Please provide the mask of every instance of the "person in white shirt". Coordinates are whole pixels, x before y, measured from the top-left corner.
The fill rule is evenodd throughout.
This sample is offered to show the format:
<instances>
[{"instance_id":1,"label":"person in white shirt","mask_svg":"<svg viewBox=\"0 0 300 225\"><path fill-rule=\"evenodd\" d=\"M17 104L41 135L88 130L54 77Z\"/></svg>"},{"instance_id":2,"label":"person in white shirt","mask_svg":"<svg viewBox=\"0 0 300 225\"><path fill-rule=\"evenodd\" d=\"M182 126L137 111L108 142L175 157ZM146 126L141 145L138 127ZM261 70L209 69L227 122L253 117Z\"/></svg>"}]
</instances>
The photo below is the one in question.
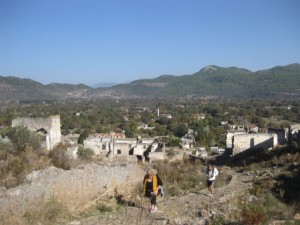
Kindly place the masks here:
<instances>
[{"instance_id":1,"label":"person in white shirt","mask_svg":"<svg viewBox=\"0 0 300 225\"><path fill-rule=\"evenodd\" d=\"M206 175L207 181L207 187L210 194L211 197L213 193L213 185L215 181L216 177L219 173L219 172L216 167L215 168L212 164L208 164L205 175Z\"/></svg>"}]
</instances>

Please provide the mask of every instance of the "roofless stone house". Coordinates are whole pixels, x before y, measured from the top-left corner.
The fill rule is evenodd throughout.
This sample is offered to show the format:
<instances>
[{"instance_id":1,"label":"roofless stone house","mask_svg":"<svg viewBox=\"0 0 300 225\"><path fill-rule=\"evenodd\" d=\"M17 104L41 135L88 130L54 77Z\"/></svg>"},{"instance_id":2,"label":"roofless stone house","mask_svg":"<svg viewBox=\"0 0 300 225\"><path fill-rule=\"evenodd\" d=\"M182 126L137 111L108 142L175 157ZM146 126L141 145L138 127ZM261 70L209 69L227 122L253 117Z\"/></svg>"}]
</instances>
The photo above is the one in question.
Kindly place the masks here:
<instances>
[{"instance_id":1,"label":"roofless stone house","mask_svg":"<svg viewBox=\"0 0 300 225\"><path fill-rule=\"evenodd\" d=\"M27 127L30 131L37 132L42 132L45 134L46 140L46 144L47 150L50 150L54 148L61 140L61 131L60 126L61 128L60 119L60 115L55 115L47 118L33 118L21 117L17 118L12 121L12 127L22 126Z\"/></svg>"}]
</instances>

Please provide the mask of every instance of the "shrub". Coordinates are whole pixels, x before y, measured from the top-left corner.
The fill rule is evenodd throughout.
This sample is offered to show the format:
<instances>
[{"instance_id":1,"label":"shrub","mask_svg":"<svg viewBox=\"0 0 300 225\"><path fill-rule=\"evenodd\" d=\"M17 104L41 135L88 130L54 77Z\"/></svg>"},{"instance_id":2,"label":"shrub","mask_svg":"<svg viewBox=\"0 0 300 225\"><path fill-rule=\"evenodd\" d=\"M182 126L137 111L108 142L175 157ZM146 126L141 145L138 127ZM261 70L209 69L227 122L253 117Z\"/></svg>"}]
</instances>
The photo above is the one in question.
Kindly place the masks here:
<instances>
[{"instance_id":1,"label":"shrub","mask_svg":"<svg viewBox=\"0 0 300 225\"><path fill-rule=\"evenodd\" d=\"M80 146L77 151L77 154L79 158L84 159L86 160L91 159L94 154L94 151L88 148L84 148Z\"/></svg>"},{"instance_id":2,"label":"shrub","mask_svg":"<svg viewBox=\"0 0 300 225\"><path fill-rule=\"evenodd\" d=\"M201 183L205 183L205 177L203 173L199 172L199 167L200 167L199 163L188 160L183 160L183 161L172 163L164 162L166 163L158 163L156 166L159 175L162 179L166 192L167 193L172 196L177 196L183 194L185 190L188 190L197 186ZM193 171L193 173L190 172Z\"/></svg>"},{"instance_id":3,"label":"shrub","mask_svg":"<svg viewBox=\"0 0 300 225\"><path fill-rule=\"evenodd\" d=\"M6 160L7 158L7 154L13 154L14 152L14 148L12 144L10 143L0 143L0 160Z\"/></svg>"},{"instance_id":4,"label":"shrub","mask_svg":"<svg viewBox=\"0 0 300 225\"><path fill-rule=\"evenodd\" d=\"M216 217L218 218L214 218L212 221L212 225L225 225L226 223L225 224L225 219L222 217Z\"/></svg>"},{"instance_id":5,"label":"shrub","mask_svg":"<svg viewBox=\"0 0 300 225\"><path fill-rule=\"evenodd\" d=\"M269 193L264 196L263 203L264 208L268 211L268 214L273 218L271 219L276 219L280 220L284 219L289 218L293 215L293 207L289 207L285 204L283 203L271 194L270 195Z\"/></svg>"},{"instance_id":6,"label":"shrub","mask_svg":"<svg viewBox=\"0 0 300 225\"><path fill-rule=\"evenodd\" d=\"M179 182L179 186L184 190L188 190L192 188L194 188L199 184L201 179L199 175L195 174L187 174L185 179L182 178L182 182Z\"/></svg>"},{"instance_id":7,"label":"shrub","mask_svg":"<svg viewBox=\"0 0 300 225\"><path fill-rule=\"evenodd\" d=\"M66 149L66 147L60 144L61 145L56 146L53 150L50 151L49 156L50 157L53 164L55 166L59 168L66 169L64 170L69 170L71 167L71 160L68 155Z\"/></svg>"},{"instance_id":8,"label":"shrub","mask_svg":"<svg viewBox=\"0 0 300 225\"><path fill-rule=\"evenodd\" d=\"M259 180L254 180L253 186L250 190L249 188L249 193L258 197L262 196L263 197L267 194L269 193L271 187L272 189L273 185L273 179L269 177L267 178L269 179Z\"/></svg>"},{"instance_id":9,"label":"shrub","mask_svg":"<svg viewBox=\"0 0 300 225\"><path fill-rule=\"evenodd\" d=\"M18 127L16 128L12 128L11 133L10 131L9 136L14 146L17 151L24 151L28 143L28 141L30 138L30 133L28 129L24 127Z\"/></svg>"},{"instance_id":10,"label":"shrub","mask_svg":"<svg viewBox=\"0 0 300 225\"><path fill-rule=\"evenodd\" d=\"M0 162L2 160L6 160L7 158L7 151L6 151L3 149L1 149L2 145L0 143Z\"/></svg>"},{"instance_id":11,"label":"shrub","mask_svg":"<svg viewBox=\"0 0 300 225\"><path fill-rule=\"evenodd\" d=\"M97 207L96 207L98 211L103 212L112 212L113 210L113 208L103 203L99 203L101 204L97 205Z\"/></svg>"},{"instance_id":12,"label":"shrub","mask_svg":"<svg viewBox=\"0 0 300 225\"><path fill-rule=\"evenodd\" d=\"M180 189L181 188L175 185L168 185L164 190L166 194L173 197L174 196L179 196L183 194L184 192Z\"/></svg>"},{"instance_id":13,"label":"shrub","mask_svg":"<svg viewBox=\"0 0 300 225\"><path fill-rule=\"evenodd\" d=\"M261 195L258 201L250 202L242 209L241 216L243 224L249 225L253 225L264 224L269 220L267 219L278 220L286 220L292 217L295 213L294 208L295 210L294 206L289 206L283 203L270 193L265 193L267 194Z\"/></svg>"},{"instance_id":14,"label":"shrub","mask_svg":"<svg viewBox=\"0 0 300 225\"><path fill-rule=\"evenodd\" d=\"M167 146L172 147L179 147L180 145L181 140L178 138L174 137L170 137L169 141L166 143Z\"/></svg>"},{"instance_id":15,"label":"shrub","mask_svg":"<svg viewBox=\"0 0 300 225\"><path fill-rule=\"evenodd\" d=\"M69 219L71 215L67 208L64 204L60 202L54 197L53 197L48 200L44 202L41 202L31 209L26 212L24 216L26 221L30 224L52 224L60 222L64 222L68 219Z\"/></svg>"},{"instance_id":16,"label":"shrub","mask_svg":"<svg viewBox=\"0 0 300 225\"><path fill-rule=\"evenodd\" d=\"M48 164L49 166L49 162L48 158L45 158L46 152L45 153L42 149L37 151L34 151L32 147L27 147L23 153L22 151L21 157L22 155L22 159L26 165L28 171L45 168Z\"/></svg>"},{"instance_id":17,"label":"shrub","mask_svg":"<svg viewBox=\"0 0 300 225\"><path fill-rule=\"evenodd\" d=\"M36 150L40 148L40 139L36 133L30 131L25 127L13 127L15 128L11 128L7 133L7 135L10 139L16 151L19 152L25 151L26 147L30 147L29 146L33 147L34 150Z\"/></svg>"},{"instance_id":18,"label":"shrub","mask_svg":"<svg viewBox=\"0 0 300 225\"><path fill-rule=\"evenodd\" d=\"M258 225L263 224L267 221L268 217L267 211L263 205L257 202L252 202L248 204L242 209L241 216L241 218L243 222L244 225Z\"/></svg>"},{"instance_id":19,"label":"shrub","mask_svg":"<svg viewBox=\"0 0 300 225\"><path fill-rule=\"evenodd\" d=\"M264 187L263 187L259 185L256 186L249 190L249 193L253 195L258 196L264 193L265 192Z\"/></svg>"},{"instance_id":20,"label":"shrub","mask_svg":"<svg viewBox=\"0 0 300 225\"><path fill-rule=\"evenodd\" d=\"M8 163L8 167L9 171L11 171L14 176L17 176L20 175L23 171L24 173L25 167L26 169L24 161L18 156L15 156L11 158Z\"/></svg>"}]
</instances>

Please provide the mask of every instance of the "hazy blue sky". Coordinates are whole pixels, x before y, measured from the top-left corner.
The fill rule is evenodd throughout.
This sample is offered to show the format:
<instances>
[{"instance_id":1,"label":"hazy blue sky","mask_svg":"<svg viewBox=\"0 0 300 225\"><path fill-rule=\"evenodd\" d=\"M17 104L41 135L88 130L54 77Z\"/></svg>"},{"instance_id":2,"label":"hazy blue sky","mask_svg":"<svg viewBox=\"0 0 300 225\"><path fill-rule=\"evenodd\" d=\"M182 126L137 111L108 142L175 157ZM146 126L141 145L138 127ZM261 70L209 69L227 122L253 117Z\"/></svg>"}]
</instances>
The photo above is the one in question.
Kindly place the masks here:
<instances>
[{"instance_id":1,"label":"hazy blue sky","mask_svg":"<svg viewBox=\"0 0 300 225\"><path fill-rule=\"evenodd\" d=\"M245 68L255 71L292 63L300 63L300 0L104 0L0 0L0 75L27 78L46 84L50 83L95 84L101 82L109 82L120 83L145 78L153 78L164 74L181 75L193 73L208 65L216 65L225 67L234 66Z\"/></svg>"}]
</instances>

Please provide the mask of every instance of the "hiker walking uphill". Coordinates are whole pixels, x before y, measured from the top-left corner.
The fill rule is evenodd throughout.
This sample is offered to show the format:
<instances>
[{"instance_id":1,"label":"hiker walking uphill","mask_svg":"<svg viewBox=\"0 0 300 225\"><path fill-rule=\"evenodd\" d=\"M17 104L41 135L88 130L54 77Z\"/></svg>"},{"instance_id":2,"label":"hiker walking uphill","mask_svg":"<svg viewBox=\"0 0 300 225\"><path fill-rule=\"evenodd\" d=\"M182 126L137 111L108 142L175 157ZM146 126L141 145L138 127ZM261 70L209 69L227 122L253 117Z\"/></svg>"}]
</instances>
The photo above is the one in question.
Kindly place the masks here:
<instances>
[{"instance_id":1,"label":"hiker walking uphill","mask_svg":"<svg viewBox=\"0 0 300 225\"><path fill-rule=\"evenodd\" d=\"M211 164L208 164L205 174L207 179L207 187L211 197L213 196L213 187L216 177L219 173L219 172L216 167Z\"/></svg>"},{"instance_id":2,"label":"hiker walking uphill","mask_svg":"<svg viewBox=\"0 0 300 225\"><path fill-rule=\"evenodd\" d=\"M145 197L151 198L150 199L151 205L150 212L154 212L158 211L156 204L156 197L159 195L163 195L162 188L162 182L160 178L157 174L157 171L154 169L148 169L147 173L144 178L143 182L144 192Z\"/></svg>"}]
</instances>

